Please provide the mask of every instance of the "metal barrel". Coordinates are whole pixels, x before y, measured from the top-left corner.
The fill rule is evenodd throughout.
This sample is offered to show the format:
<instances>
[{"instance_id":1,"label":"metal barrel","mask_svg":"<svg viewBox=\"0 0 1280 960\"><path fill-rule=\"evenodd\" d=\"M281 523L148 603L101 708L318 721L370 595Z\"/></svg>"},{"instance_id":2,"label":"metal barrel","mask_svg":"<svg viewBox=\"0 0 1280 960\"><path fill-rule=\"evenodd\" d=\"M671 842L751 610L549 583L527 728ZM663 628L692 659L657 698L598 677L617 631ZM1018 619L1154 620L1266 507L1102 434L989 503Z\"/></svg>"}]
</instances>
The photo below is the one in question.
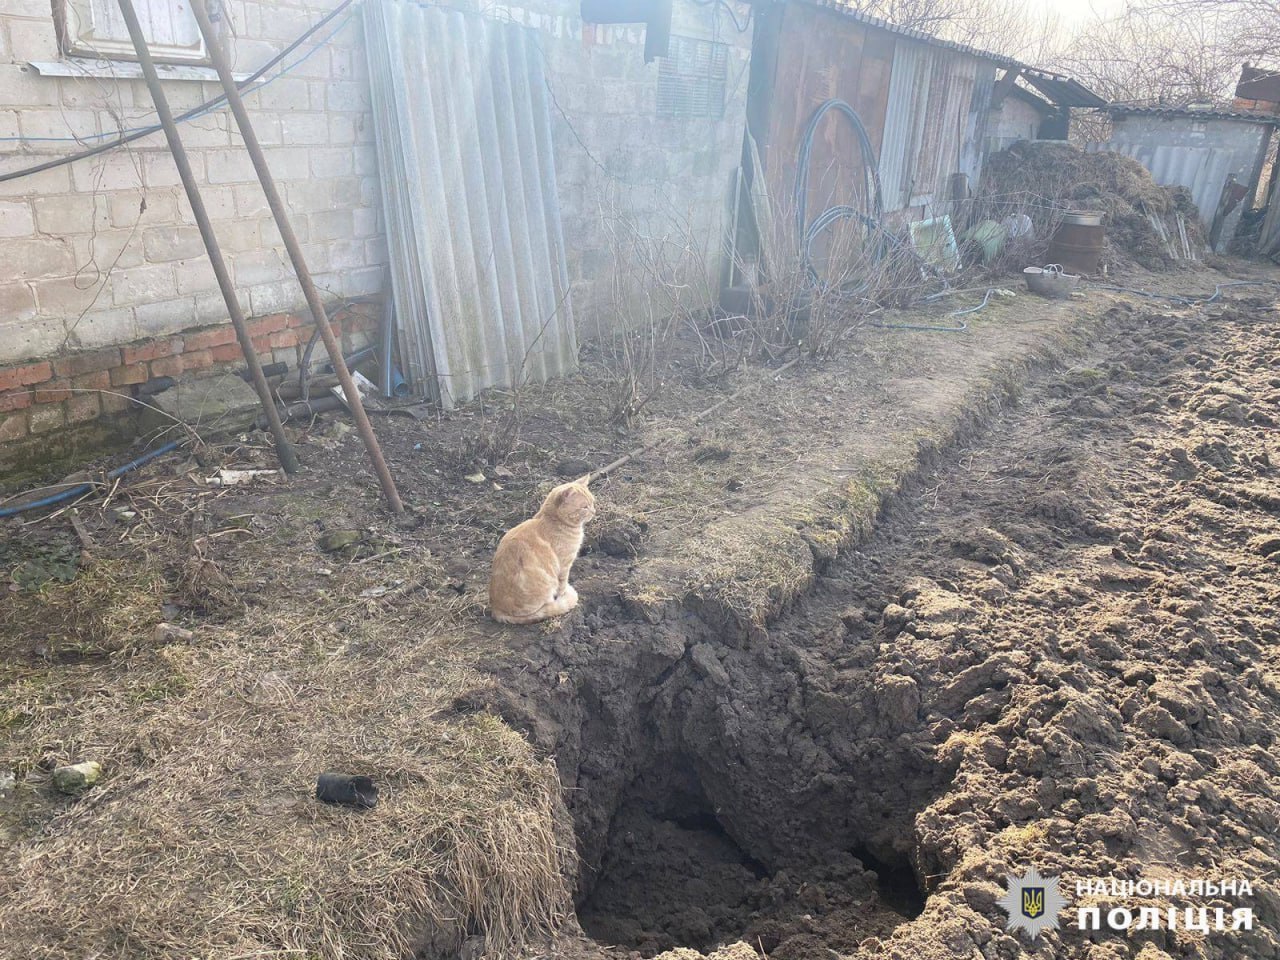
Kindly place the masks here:
<instances>
[{"instance_id":1,"label":"metal barrel","mask_svg":"<svg viewBox=\"0 0 1280 960\"><path fill-rule=\"evenodd\" d=\"M1057 228L1050 242L1047 258L1049 262L1061 264L1067 273L1096 274L1102 252L1105 235L1100 214L1066 214Z\"/></svg>"}]
</instances>

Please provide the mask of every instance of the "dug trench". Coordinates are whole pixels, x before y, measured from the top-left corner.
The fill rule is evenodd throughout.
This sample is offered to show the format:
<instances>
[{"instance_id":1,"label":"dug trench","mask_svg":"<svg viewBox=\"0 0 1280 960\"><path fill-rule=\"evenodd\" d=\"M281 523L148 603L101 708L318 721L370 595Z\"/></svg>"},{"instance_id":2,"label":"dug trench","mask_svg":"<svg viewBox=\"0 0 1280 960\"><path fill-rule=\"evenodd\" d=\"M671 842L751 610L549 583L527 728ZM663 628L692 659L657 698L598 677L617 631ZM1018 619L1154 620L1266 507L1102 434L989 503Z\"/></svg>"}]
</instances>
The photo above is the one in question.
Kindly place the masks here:
<instances>
[{"instance_id":1,"label":"dug trench","mask_svg":"<svg viewBox=\"0 0 1280 960\"><path fill-rule=\"evenodd\" d=\"M678 946L704 952L737 941L776 960L817 957L1008 958L1026 955L1114 960L1178 957L1279 957L1280 902L1268 878L1280 860L1280 767L1273 752L1280 719L1276 653L1280 568L1280 495L1277 491L1280 343L1273 301L1256 296L1197 310L1121 309L1073 366L1036 375L1018 401L922 464L883 507L873 534L818 567L815 582L762 631L730 630L689 603L650 623L605 594L546 632L528 631L491 686L461 699L459 709L497 712L556 761L577 847L576 907L582 929L597 945L652 956ZM1254 909L1253 930L1080 931L1071 915L1032 946L1007 932L998 900L1007 875L1032 866L1071 882L1094 877L1237 876L1256 881L1252 902L1206 904Z\"/></svg>"}]
</instances>

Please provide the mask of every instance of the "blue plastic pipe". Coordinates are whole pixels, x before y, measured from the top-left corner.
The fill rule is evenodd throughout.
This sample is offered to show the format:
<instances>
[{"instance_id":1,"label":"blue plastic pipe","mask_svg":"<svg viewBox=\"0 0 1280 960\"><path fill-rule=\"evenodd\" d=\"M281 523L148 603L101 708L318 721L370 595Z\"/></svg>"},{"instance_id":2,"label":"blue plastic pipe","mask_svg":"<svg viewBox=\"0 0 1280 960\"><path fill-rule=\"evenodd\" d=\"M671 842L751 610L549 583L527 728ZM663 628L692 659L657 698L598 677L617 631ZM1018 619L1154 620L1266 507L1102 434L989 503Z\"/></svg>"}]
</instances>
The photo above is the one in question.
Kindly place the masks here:
<instances>
[{"instance_id":1,"label":"blue plastic pipe","mask_svg":"<svg viewBox=\"0 0 1280 960\"><path fill-rule=\"evenodd\" d=\"M34 502L0 509L0 519L18 515L25 512L55 505L84 495L92 491L96 484L87 482ZM161 456L178 448L182 441L173 441L140 456L132 461L109 472L106 476L109 480L117 478L154 460Z\"/></svg>"}]
</instances>

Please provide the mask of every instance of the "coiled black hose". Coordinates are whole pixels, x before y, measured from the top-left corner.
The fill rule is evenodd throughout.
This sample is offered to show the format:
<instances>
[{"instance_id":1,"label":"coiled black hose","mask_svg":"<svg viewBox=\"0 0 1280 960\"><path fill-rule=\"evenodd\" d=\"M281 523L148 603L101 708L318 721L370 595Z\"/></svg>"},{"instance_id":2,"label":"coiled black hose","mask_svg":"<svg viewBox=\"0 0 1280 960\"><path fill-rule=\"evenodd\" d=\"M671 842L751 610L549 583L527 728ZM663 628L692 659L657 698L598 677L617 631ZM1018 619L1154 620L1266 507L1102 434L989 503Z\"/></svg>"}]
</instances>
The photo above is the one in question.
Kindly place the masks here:
<instances>
[{"instance_id":1,"label":"coiled black hose","mask_svg":"<svg viewBox=\"0 0 1280 960\"><path fill-rule=\"evenodd\" d=\"M811 116L800 142L794 188L796 234L800 247L799 253L807 276L815 287L822 285L812 261L812 248L814 240L835 223L845 219L859 220L870 232L880 231L883 212L883 202L876 155L865 127L856 111L844 100L833 98L820 105ZM861 210L848 204L831 206L818 215L811 223L807 222L807 201L812 149L818 126L827 113L833 110L847 119L857 138L862 156L865 194L871 201L871 210ZM865 282L858 290L849 292L859 292L866 287Z\"/></svg>"}]
</instances>

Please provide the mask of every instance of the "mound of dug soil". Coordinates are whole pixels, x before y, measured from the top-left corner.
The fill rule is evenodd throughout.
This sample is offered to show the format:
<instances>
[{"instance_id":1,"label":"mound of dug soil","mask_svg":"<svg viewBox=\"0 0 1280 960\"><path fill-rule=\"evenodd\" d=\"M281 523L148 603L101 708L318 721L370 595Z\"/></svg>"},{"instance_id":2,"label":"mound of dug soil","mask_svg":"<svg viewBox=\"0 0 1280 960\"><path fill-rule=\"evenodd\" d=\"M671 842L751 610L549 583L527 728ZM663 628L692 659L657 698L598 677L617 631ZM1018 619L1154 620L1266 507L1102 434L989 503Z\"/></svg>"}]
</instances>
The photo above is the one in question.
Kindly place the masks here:
<instances>
[{"instance_id":1,"label":"mound of dug soil","mask_svg":"<svg viewBox=\"0 0 1280 960\"><path fill-rule=\"evenodd\" d=\"M1175 245L1179 245L1177 215L1181 214L1192 249L1203 249L1204 239L1198 211L1186 188L1159 186L1138 160L1113 152L1086 153L1063 141L1020 142L988 159L983 170L984 198L1026 194L1051 202L1047 205L1029 205L1026 211L1035 223L1038 238L1049 238L1063 209L1102 211L1106 230L1106 259L1112 263L1136 263L1149 269L1167 269L1177 261L1173 249L1150 219L1156 218Z\"/></svg>"},{"instance_id":2,"label":"mound of dug soil","mask_svg":"<svg viewBox=\"0 0 1280 960\"><path fill-rule=\"evenodd\" d=\"M1280 522L1274 423L1280 415L1280 382L1269 298L1166 313L1116 307L1077 367L1041 379L983 435L918 472L864 543L824 565L814 586L758 632L743 636L684 612L642 624L610 601L526 647L515 671L499 674L492 706L536 734L555 756L582 866L576 900L590 958L623 955L681 960L737 942L772 960L1013 960L1028 956L1083 960L1280 960L1280 902L1273 889L1280 810L1275 604ZM1032 868L1059 881L1067 902L1058 927L1031 938L1007 929L1006 879ZM1092 884L1178 880L1183 890L1150 895L1100 892ZM1250 910L1249 927L1195 926L1195 917ZM1185 883L1249 880L1250 892L1218 897ZM1095 909L1113 926L1081 925L1081 911ZM1159 912L1160 925L1135 926L1139 910Z\"/></svg>"}]
</instances>

